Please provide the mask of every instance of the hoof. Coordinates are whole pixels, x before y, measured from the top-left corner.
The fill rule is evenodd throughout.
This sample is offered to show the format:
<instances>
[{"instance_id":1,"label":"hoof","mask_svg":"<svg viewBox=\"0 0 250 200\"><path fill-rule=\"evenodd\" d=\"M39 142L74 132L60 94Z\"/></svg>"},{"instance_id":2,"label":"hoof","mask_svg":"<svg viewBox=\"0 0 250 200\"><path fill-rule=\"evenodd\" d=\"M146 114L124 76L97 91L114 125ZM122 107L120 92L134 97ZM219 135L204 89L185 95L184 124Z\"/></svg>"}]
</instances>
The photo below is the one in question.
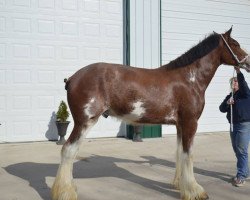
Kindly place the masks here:
<instances>
[{"instance_id":1,"label":"hoof","mask_svg":"<svg viewBox=\"0 0 250 200\"><path fill-rule=\"evenodd\" d=\"M209 198L208 194L205 192L201 195L200 199L203 200L208 200Z\"/></svg>"},{"instance_id":2,"label":"hoof","mask_svg":"<svg viewBox=\"0 0 250 200\"><path fill-rule=\"evenodd\" d=\"M176 190L180 190L179 181L178 180L174 180L172 184L173 186Z\"/></svg>"},{"instance_id":3,"label":"hoof","mask_svg":"<svg viewBox=\"0 0 250 200\"><path fill-rule=\"evenodd\" d=\"M194 197L189 197L191 196L187 197L187 195L185 198L185 196L180 199L185 200L208 200L209 198L209 197L206 192L204 192Z\"/></svg>"},{"instance_id":4,"label":"hoof","mask_svg":"<svg viewBox=\"0 0 250 200\"><path fill-rule=\"evenodd\" d=\"M52 200L77 200L77 198L76 187L73 185L62 185L64 186L53 185L53 186L51 190L51 194Z\"/></svg>"},{"instance_id":5,"label":"hoof","mask_svg":"<svg viewBox=\"0 0 250 200\"><path fill-rule=\"evenodd\" d=\"M203 192L203 193L199 195L199 196L194 199L196 200L208 200L209 198L209 197L206 192Z\"/></svg>"}]
</instances>

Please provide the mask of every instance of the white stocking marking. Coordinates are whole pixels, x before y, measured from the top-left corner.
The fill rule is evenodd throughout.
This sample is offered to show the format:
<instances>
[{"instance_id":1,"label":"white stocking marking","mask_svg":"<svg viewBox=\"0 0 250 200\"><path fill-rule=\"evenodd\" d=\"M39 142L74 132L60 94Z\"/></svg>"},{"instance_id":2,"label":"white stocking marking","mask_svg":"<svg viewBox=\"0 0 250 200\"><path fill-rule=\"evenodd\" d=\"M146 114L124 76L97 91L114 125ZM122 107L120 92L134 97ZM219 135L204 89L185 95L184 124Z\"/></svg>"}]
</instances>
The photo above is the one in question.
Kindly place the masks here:
<instances>
[{"instance_id":1,"label":"white stocking marking","mask_svg":"<svg viewBox=\"0 0 250 200\"><path fill-rule=\"evenodd\" d=\"M179 189L179 183L181 175L181 153L183 150L182 146L182 142L180 138L180 140L177 139L177 143L176 158L176 168L175 175L173 183L173 185L177 188L175 189Z\"/></svg>"},{"instance_id":2,"label":"white stocking marking","mask_svg":"<svg viewBox=\"0 0 250 200\"><path fill-rule=\"evenodd\" d=\"M193 171L193 157L190 150L189 154L182 151L181 156L181 175L180 182L179 184L182 197L184 200L188 200L203 199L198 197L200 197L204 195L206 195L203 188L196 182Z\"/></svg>"}]
</instances>

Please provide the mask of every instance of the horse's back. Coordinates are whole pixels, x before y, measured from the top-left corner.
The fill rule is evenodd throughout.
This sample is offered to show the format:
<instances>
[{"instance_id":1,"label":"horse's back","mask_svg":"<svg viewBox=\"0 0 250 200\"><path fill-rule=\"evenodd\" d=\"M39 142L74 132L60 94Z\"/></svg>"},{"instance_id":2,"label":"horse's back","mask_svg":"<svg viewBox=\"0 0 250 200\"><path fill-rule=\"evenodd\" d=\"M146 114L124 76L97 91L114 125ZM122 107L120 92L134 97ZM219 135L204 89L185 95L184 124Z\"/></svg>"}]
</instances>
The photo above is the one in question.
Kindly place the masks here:
<instances>
[{"instance_id":1,"label":"horse's back","mask_svg":"<svg viewBox=\"0 0 250 200\"><path fill-rule=\"evenodd\" d=\"M122 65L121 64L103 63L95 63L84 67L79 70L74 74L70 77L68 81L70 82L70 86L71 90L74 89L80 88L81 89L81 91L84 86L84 85L93 90L95 86L100 85L107 85L111 86L111 85L116 87L122 84L122 82L141 81L149 81L153 78L152 74L154 74L156 70L140 68Z\"/></svg>"}]
</instances>

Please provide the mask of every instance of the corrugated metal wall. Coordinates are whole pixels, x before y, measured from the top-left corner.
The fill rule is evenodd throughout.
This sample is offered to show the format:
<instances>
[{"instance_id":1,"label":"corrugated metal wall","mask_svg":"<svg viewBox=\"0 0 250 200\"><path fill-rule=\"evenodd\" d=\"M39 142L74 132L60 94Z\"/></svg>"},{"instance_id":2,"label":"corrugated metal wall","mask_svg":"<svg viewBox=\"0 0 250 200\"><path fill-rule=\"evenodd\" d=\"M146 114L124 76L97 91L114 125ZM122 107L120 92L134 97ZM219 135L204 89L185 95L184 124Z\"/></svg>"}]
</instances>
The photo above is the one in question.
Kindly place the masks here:
<instances>
[{"instance_id":1,"label":"corrugated metal wall","mask_svg":"<svg viewBox=\"0 0 250 200\"><path fill-rule=\"evenodd\" d=\"M231 0L227 1L217 0L187 0L183 1L177 0L162 0L162 52L163 64L168 62L179 56L201 40L208 34L214 31L221 33L227 30L233 25L232 37L238 40L242 46L250 52L250 1L246 0ZM206 104L203 113L199 122L198 132L227 131L229 128L225 115L219 112L218 107L224 98L229 92L229 87L228 80L233 74L233 68L229 66L220 66L215 75L206 92ZM164 135L164 131L170 133L176 131L175 128L170 127L162 129ZM243 71L244 74L248 82L250 82L250 75Z\"/></svg>"}]
</instances>

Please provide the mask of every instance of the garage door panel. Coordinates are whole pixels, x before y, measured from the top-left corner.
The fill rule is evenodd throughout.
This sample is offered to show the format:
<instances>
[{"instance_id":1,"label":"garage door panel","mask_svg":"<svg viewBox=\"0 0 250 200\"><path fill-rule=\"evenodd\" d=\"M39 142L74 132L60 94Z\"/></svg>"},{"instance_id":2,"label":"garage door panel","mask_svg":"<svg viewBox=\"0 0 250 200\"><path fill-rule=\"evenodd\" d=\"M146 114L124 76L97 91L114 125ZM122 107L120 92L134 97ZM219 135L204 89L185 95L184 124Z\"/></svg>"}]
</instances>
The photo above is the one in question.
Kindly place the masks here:
<instances>
[{"instance_id":1,"label":"garage door panel","mask_svg":"<svg viewBox=\"0 0 250 200\"><path fill-rule=\"evenodd\" d=\"M197 37L200 38L204 38L204 35L202 34L197 33L193 34L182 32L174 32L174 30L172 30L166 29L162 34L162 39L165 40L163 39L175 40L186 41L197 42Z\"/></svg>"},{"instance_id":2,"label":"garage door panel","mask_svg":"<svg viewBox=\"0 0 250 200\"><path fill-rule=\"evenodd\" d=\"M216 92L220 93L226 91L224 90L228 90L228 92L230 91L229 82L230 81L226 81L223 83L216 83L212 82L208 87L206 92L208 93L211 92L215 91ZM220 85L220 87L217 86Z\"/></svg>"},{"instance_id":3,"label":"garage door panel","mask_svg":"<svg viewBox=\"0 0 250 200\"><path fill-rule=\"evenodd\" d=\"M204 19L208 20L208 19L212 20L221 19L221 18L236 21L238 19L239 19L243 20L239 23L248 23L247 21L249 18L247 7L243 6L245 8L242 8L242 6L236 10L228 9L224 7L219 10L222 12L217 12L217 9L216 4L210 4L210 6L206 6L206 7L199 5L201 6L188 5L180 4L172 3L167 6L166 10L162 12L162 16L170 17L173 16L183 17L184 16L190 19L196 19L198 16L200 20ZM240 10L241 10L241 14L240 16L238 15L239 11ZM192 15L189 14L192 13ZM171 10L170 8L171 5Z\"/></svg>"},{"instance_id":4,"label":"garage door panel","mask_svg":"<svg viewBox=\"0 0 250 200\"><path fill-rule=\"evenodd\" d=\"M238 40L242 47L249 50L249 14L250 5L248 1L244 0L240 1L232 1L228 2L222 1L206 1L190 0L183 2L168 0L162 0L162 37L163 35L162 45L163 51L162 58L164 64L176 58L196 44L205 37L205 36L213 31L220 33L229 29L233 24L234 26L232 36ZM200 120L200 124L198 128L198 132L223 131L228 129L228 124L225 115L219 111L218 107L225 97L230 92L228 79L233 76L233 66L220 66L206 91L205 97L206 99L206 104ZM250 83L250 78L248 74L243 71L247 82ZM170 133L175 129L169 129Z\"/></svg>"},{"instance_id":5,"label":"garage door panel","mask_svg":"<svg viewBox=\"0 0 250 200\"><path fill-rule=\"evenodd\" d=\"M0 141L15 141L36 140L53 139L56 130L54 124L49 128L51 119L55 120L55 114L61 100L66 101L66 94L63 79L69 77L79 69L91 63L103 61L121 63L123 62L123 42L122 29L123 25L122 16L122 0L110 0L106 1L94 0L31 0L0 1L0 87L0 124ZM105 132L105 128L101 131L100 135L105 136L116 136L120 123L112 120L108 124L109 130ZM107 127L106 121L102 119L97 123L102 127ZM68 134L72 130L73 124L72 116L70 116L71 123L68 130ZM90 133L91 137L95 137L99 129L94 133Z\"/></svg>"},{"instance_id":6,"label":"garage door panel","mask_svg":"<svg viewBox=\"0 0 250 200\"><path fill-rule=\"evenodd\" d=\"M173 28L169 29L168 27L168 31L175 32L180 32L203 35L202 39L203 38L204 38L205 34L211 33L212 31L223 32L231 27L232 23L230 22L209 21L201 21L193 19L179 18L174 17L172 18L168 18L167 22L166 20L166 25ZM197 39L201 39L200 37L197 37Z\"/></svg>"},{"instance_id":7,"label":"garage door panel","mask_svg":"<svg viewBox=\"0 0 250 200\"><path fill-rule=\"evenodd\" d=\"M244 0L240 1L235 0L226 2L227 1L218 1L214 0L210 1L190 0L186 0L185 2L170 0L164 0L162 4L162 6L164 10L168 9L183 10L183 8L185 12L185 8L190 8L186 10L193 10L202 12L206 13L206 10L209 9L207 12L220 13L220 12L217 12L216 12L219 7L220 11L227 11L227 10L232 12L235 11L237 12L242 11L248 12L249 5L248 1ZM221 13L224 13L225 12L221 12Z\"/></svg>"},{"instance_id":8,"label":"garage door panel","mask_svg":"<svg viewBox=\"0 0 250 200\"><path fill-rule=\"evenodd\" d=\"M218 13L215 9L211 8L207 8L201 7L194 8L191 6L190 8L186 8L182 7L182 9L177 9L181 7L179 5L177 6L173 6L173 10L167 9L166 11L162 12L162 16L164 17L168 17L185 18L190 20L194 20L198 19L198 21L204 21L202 20L208 21L212 21L217 20L220 22L221 20L230 21L232 20L233 23L237 23L248 24L249 17L247 12L242 11L242 15L238 15L237 16L238 12L227 11ZM198 11L203 8L202 12ZM212 10L213 9L213 12L211 12ZM240 18L240 22L239 20Z\"/></svg>"}]
</instances>

